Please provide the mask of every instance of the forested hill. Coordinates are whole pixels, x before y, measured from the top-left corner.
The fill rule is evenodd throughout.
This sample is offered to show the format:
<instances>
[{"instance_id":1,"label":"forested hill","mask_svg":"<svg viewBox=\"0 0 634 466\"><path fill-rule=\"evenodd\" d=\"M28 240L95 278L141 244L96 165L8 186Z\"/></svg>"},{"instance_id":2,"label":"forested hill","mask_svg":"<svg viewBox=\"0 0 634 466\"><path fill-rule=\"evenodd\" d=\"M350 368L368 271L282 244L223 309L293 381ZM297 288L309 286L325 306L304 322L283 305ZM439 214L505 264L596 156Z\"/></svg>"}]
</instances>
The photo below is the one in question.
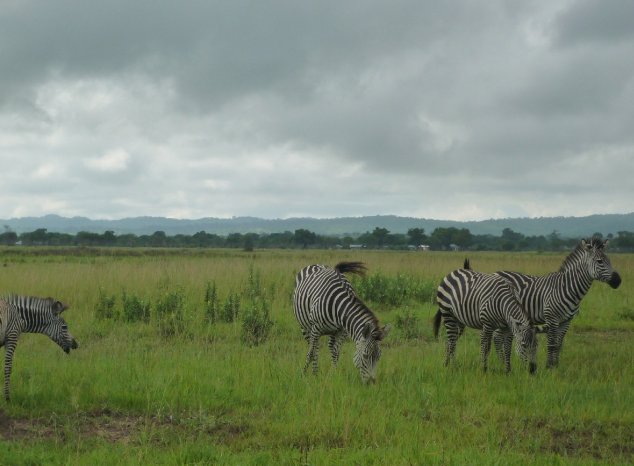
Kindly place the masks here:
<instances>
[{"instance_id":1,"label":"forested hill","mask_svg":"<svg viewBox=\"0 0 634 466\"><path fill-rule=\"evenodd\" d=\"M139 217L114 220L95 220L83 217L68 218L55 215L6 219L0 221L5 230L11 230L19 234L43 228L50 232L75 234L81 231L97 233L112 231L117 235L130 233L137 235L151 234L157 231L162 231L169 235L183 234L191 235L201 231L222 235L233 233L275 233L305 229L321 235L340 235L365 233L378 227L387 229L392 233L405 233L412 228L423 228L428 234L437 228L466 228L474 235L484 235L488 234L499 236L506 227L525 236L549 235L555 230L561 237L577 238L599 233L605 236L611 233L615 235L620 231L634 231L634 212L627 214L611 214L574 217L514 218L464 222L394 216L390 215L320 219L310 218L266 219L251 217L185 219L176 219L157 217Z\"/></svg>"}]
</instances>

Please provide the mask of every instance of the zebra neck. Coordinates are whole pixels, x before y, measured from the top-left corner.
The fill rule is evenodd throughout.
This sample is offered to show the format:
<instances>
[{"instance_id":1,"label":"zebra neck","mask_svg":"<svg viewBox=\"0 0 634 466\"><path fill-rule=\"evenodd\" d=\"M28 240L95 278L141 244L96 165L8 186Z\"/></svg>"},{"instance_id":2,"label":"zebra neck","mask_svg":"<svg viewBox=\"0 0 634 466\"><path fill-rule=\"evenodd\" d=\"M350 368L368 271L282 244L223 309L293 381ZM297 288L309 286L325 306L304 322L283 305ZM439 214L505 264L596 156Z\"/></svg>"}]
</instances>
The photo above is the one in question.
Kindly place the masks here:
<instances>
[{"instance_id":1,"label":"zebra neck","mask_svg":"<svg viewBox=\"0 0 634 466\"><path fill-rule=\"evenodd\" d=\"M376 318L370 310L366 306L361 303L355 303L352 305L347 307L341 314L343 325L351 339L356 342L363 340L363 330L368 323L376 327Z\"/></svg>"},{"instance_id":2,"label":"zebra neck","mask_svg":"<svg viewBox=\"0 0 634 466\"><path fill-rule=\"evenodd\" d=\"M42 312L30 309L20 309L20 314L22 322L22 332L27 333L43 333L50 321L49 316Z\"/></svg>"},{"instance_id":3,"label":"zebra neck","mask_svg":"<svg viewBox=\"0 0 634 466\"><path fill-rule=\"evenodd\" d=\"M585 267L580 264L576 267L562 271L557 274L558 287L557 288L561 290L567 290L569 298L574 296L577 299L575 304L579 304L590 288L593 280Z\"/></svg>"}]
</instances>

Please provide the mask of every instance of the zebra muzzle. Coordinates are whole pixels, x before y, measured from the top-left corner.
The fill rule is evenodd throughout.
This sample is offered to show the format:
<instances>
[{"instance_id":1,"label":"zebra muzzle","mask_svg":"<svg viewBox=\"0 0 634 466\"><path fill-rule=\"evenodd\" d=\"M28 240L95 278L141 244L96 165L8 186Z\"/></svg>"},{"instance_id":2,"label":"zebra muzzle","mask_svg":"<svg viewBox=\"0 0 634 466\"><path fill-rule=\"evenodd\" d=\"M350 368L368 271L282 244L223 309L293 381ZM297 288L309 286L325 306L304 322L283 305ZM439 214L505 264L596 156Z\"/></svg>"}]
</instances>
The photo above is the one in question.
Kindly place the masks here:
<instances>
[{"instance_id":1,"label":"zebra muzzle","mask_svg":"<svg viewBox=\"0 0 634 466\"><path fill-rule=\"evenodd\" d=\"M621 279L620 275L616 272L613 272L608 282L607 282L610 287L614 289L615 289L619 287L621 283Z\"/></svg>"}]
</instances>

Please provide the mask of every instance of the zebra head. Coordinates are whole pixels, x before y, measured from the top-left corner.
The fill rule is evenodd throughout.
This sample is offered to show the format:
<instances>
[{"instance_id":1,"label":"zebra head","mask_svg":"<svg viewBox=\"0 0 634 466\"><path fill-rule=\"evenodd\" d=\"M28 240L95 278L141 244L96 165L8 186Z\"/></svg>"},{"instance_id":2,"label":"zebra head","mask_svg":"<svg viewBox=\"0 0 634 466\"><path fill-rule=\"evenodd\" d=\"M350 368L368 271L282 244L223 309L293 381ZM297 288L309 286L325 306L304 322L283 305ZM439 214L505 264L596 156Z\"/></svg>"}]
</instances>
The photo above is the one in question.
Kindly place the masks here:
<instances>
[{"instance_id":1,"label":"zebra head","mask_svg":"<svg viewBox=\"0 0 634 466\"><path fill-rule=\"evenodd\" d=\"M361 337L356 341L356 350L354 358L354 363L360 372L362 379L364 383L376 383L376 367L381 355L381 350L379 344L380 341L387 336L391 328L389 324L381 328L371 323L366 323L363 328Z\"/></svg>"},{"instance_id":2,"label":"zebra head","mask_svg":"<svg viewBox=\"0 0 634 466\"><path fill-rule=\"evenodd\" d=\"M67 324L60 314L69 307L67 305L59 301L55 301L51 298L46 298L50 303L50 308L52 312L47 323L41 331L62 348L64 352L68 354L71 349L77 349L79 345L73 336L69 332Z\"/></svg>"},{"instance_id":3,"label":"zebra head","mask_svg":"<svg viewBox=\"0 0 634 466\"><path fill-rule=\"evenodd\" d=\"M535 373L537 366L537 351L538 345L537 336L538 330L528 323L513 319L512 322L512 330L516 343L515 345L516 351L521 360L529 363L529 371L531 374Z\"/></svg>"},{"instance_id":4,"label":"zebra head","mask_svg":"<svg viewBox=\"0 0 634 466\"><path fill-rule=\"evenodd\" d=\"M604 282L614 289L618 288L621 283L621 277L613 268L609 259L605 252L605 249L609 242L608 240L604 241L595 237L589 240L581 240L581 248L584 253L584 261L588 268L588 271L592 279Z\"/></svg>"}]
</instances>

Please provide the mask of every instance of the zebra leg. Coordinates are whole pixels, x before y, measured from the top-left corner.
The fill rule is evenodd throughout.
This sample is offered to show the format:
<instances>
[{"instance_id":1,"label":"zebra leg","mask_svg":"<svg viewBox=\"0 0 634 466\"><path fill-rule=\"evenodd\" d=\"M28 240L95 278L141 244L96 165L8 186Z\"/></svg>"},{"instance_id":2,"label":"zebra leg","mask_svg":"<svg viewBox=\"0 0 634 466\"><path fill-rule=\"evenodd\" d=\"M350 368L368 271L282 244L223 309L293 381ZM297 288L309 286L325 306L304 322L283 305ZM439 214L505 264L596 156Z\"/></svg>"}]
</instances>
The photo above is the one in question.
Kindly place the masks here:
<instances>
[{"instance_id":1,"label":"zebra leg","mask_svg":"<svg viewBox=\"0 0 634 466\"><path fill-rule=\"evenodd\" d=\"M306 362L303 371L305 374L308 368L312 360L313 372L315 374L317 374L318 368L318 359L319 339L320 335L313 327L310 331L309 338L309 349L307 355Z\"/></svg>"},{"instance_id":2,"label":"zebra leg","mask_svg":"<svg viewBox=\"0 0 634 466\"><path fill-rule=\"evenodd\" d=\"M13 356L17 343L17 335L11 334L7 335L5 343L5 355L4 378L4 397L6 401L10 401L10 388L9 388L12 369L12 362Z\"/></svg>"},{"instance_id":3,"label":"zebra leg","mask_svg":"<svg viewBox=\"0 0 634 466\"><path fill-rule=\"evenodd\" d=\"M487 372L488 366L488 357L490 352L491 346L491 342L494 330L485 326L484 326L481 332L481 353L483 372Z\"/></svg>"},{"instance_id":4,"label":"zebra leg","mask_svg":"<svg viewBox=\"0 0 634 466\"><path fill-rule=\"evenodd\" d=\"M553 367L557 367L559 363L559 359L563 346L563 341L568 329L570 325L570 320L563 322L557 327L553 330L552 335L552 352L551 349L551 334L550 327L547 335L548 337L548 362L547 367L551 368Z\"/></svg>"},{"instance_id":5,"label":"zebra leg","mask_svg":"<svg viewBox=\"0 0 634 466\"><path fill-rule=\"evenodd\" d=\"M511 370L511 365L510 361L511 357L511 352L512 340L513 336L511 332L503 331L498 329L493 332L493 340L496 353L498 357L505 367L505 370L508 374Z\"/></svg>"},{"instance_id":6,"label":"zebra leg","mask_svg":"<svg viewBox=\"0 0 634 466\"><path fill-rule=\"evenodd\" d=\"M448 366L453 358L455 353L456 344L458 339L462 333L464 326L457 321L449 317L445 317L444 321L447 334L447 338L446 355L444 365Z\"/></svg>"},{"instance_id":7,"label":"zebra leg","mask_svg":"<svg viewBox=\"0 0 634 466\"><path fill-rule=\"evenodd\" d=\"M330 336L328 345L331 353L332 361L333 365L336 366L338 362L339 357L339 353L341 345L345 338L346 333L342 331Z\"/></svg>"}]
</instances>

